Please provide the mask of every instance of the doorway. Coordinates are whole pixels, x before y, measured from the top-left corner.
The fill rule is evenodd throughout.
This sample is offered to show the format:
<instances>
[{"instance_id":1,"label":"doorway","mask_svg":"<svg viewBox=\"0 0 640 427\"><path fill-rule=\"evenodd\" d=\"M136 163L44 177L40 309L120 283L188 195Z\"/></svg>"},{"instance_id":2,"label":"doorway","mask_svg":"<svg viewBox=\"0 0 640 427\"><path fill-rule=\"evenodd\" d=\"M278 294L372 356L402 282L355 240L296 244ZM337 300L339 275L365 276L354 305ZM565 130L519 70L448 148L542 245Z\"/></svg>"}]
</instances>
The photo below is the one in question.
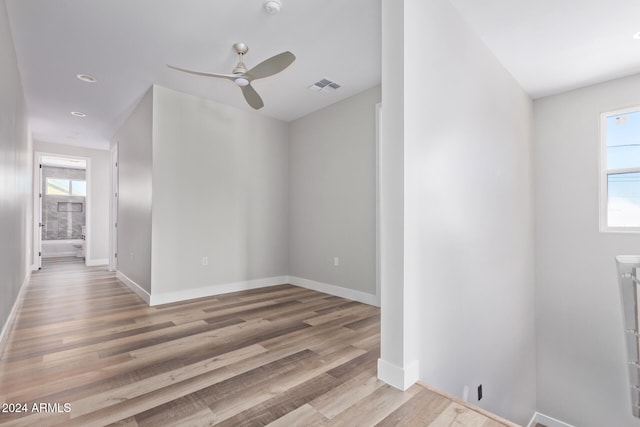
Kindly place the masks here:
<instances>
[{"instance_id":1,"label":"doorway","mask_svg":"<svg viewBox=\"0 0 640 427\"><path fill-rule=\"evenodd\" d=\"M38 152L35 156L34 193L34 203L36 214L34 218L34 269L42 269L43 259L47 260L46 266L58 261L80 261L85 264L90 250L90 192L89 177L90 159L82 157Z\"/></svg>"}]
</instances>

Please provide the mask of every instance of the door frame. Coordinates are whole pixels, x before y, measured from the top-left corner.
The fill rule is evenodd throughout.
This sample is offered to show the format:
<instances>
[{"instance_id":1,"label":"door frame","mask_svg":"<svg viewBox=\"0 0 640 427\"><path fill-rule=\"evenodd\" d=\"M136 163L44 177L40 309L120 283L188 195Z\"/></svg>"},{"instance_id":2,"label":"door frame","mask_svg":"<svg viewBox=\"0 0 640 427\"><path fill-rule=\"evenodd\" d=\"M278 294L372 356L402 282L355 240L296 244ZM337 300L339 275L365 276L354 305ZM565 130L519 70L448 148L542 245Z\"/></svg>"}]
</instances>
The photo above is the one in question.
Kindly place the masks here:
<instances>
[{"instance_id":1,"label":"door frame","mask_svg":"<svg viewBox=\"0 0 640 427\"><path fill-rule=\"evenodd\" d=\"M83 160L86 162L85 177L86 185L85 208L85 225L86 229L85 244L85 266L90 261L91 247L91 159L88 157L65 154L61 153L45 152L34 152L33 196L34 200L33 231L33 245L34 245L32 269L37 270L42 268L42 249L41 245L42 241L41 237L42 209L42 197L44 190L42 181L42 162L41 160L43 156L50 156L78 160Z\"/></svg>"},{"instance_id":2,"label":"door frame","mask_svg":"<svg viewBox=\"0 0 640 427\"><path fill-rule=\"evenodd\" d=\"M110 200L110 228L109 271L117 271L117 259L118 237L117 229L118 215L118 182L119 177L118 172L118 149L119 141L116 141L111 148L111 166L110 170L111 176L111 184L110 189L111 193Z\"/></svg>"},{"instance_id":3,"label":"door frame","mask_svg":"<svg viewBox=\"0 0 640 427\"><path fill-rule=\"evenodd\" d=\"M42 232L41 222L42 220L42 167L40 159L42 154L36 152L34 155L34 160L33 167L34 171L33 178L33 209L34 213L33 218L33 250L32 271L39 270L42 268L41 238Z\"/></svg>"},{"instance_id":4,"label":"door frame","mask_svg":"<svg viewBox=\"0 0 640 427\"><path fill-rule=\"evenodd\" d=\"M375 271L376 293L376 298L378 307L381 307L381 246L380 235L381 231L380 214L381 209L380 184L380 151L381 137L382 115L382 103L380 102L375 105L375 185Z\"/></svg>"}]
</instances>

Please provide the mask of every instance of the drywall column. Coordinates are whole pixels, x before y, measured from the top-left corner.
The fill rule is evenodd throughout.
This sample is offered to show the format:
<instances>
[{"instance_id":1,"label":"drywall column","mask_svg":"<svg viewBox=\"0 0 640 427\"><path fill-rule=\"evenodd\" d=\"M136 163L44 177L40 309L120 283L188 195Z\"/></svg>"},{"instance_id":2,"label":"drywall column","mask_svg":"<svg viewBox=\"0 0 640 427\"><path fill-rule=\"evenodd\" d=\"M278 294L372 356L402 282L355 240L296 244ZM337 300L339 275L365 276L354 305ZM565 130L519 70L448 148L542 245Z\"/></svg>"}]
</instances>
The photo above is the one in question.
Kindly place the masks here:
<instances>
[{"instance_id":1,"label":"drywall column","mask_svg":"<svg viewBox=\"0 0 640 427\"><path fill-rule=\"evenodd\" d=\"M382 0L382 121L379 151L379 219L381 306L381 354L378 364L378 378L400 389L406 389L417 380L419 371L416 355L417 336L411 336L410 329L417 327L411 323L414 311L411 305L413 295L405 288L404 275L404 79L404 1L390 0Z\"/></svg>"},{"instance_id":2,"label":"drywall column","mask_svg":"<svg viewBox=\"0 0 640 427\"><path fill-rule=\"evenodd\" d=\"M527 424L535 410L535 352L533 194L531 131L532 101L448 0L404 0L404 82L404 292L406 301L419 301L419 314L415 320L405 313L405 322L418 328L420 379L436 387L521 424ZM481 384L484 392L481 402L476 391Z\"/></svg>"},{"instance_id":3,"label":"drywall column","mask_svg":"<svg viewBox=\"0 0 640 427\"><path fill-rule=\"evenodd\" d=\"M535 355L531 138L532 101L447 0L405 0L401 2L383 0L382 139L380 146L380 222L382 294L381 356L378 377L402 389L418 378L461 398L482 383L485 394L481 403L473 392L470 401L520 423L529 422L535 407Z\"/></svg>"}]
</instances>

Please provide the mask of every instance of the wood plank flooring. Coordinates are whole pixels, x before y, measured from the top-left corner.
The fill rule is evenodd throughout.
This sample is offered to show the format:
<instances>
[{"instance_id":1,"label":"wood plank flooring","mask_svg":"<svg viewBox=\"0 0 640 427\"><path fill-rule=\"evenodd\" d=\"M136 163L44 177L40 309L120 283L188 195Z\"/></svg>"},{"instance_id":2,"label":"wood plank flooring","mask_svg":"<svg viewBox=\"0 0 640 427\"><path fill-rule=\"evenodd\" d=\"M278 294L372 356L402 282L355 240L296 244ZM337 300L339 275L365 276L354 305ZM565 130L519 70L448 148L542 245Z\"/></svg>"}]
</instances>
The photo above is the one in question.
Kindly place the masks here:
<instances>
[{"instance_id":1,"label":"wood plank flooring","mask_svg":"<svg viewBox=\"0 0 640 427\"><path fill-rule=\"evenodd\" d=\"M0 426L265 426L447 426L502 427L514 424L481 413L418 384L403 393L376 379L376 362L379 355L379 308L289 285L283 285L150 308L102 267L88 268L72 258L45 264L43 270L33 274L0 362Z\"/></svg>"}]
</instances>

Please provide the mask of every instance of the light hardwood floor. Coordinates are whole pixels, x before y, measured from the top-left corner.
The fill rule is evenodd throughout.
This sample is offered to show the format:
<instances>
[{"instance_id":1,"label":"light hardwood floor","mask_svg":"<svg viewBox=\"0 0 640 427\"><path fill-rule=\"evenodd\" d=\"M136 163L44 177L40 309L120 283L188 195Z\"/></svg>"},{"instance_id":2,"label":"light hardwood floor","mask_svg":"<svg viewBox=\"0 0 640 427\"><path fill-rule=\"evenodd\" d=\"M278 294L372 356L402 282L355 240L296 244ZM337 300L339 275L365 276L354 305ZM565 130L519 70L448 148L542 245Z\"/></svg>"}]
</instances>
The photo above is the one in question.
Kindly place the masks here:
<instances>
[{"instance_id":1,"label":"light hardwood floor","mask_svg":"<svg viewBox=\"0 0 640 427\"><path fill-rule=\"evenodd\" d=\"M288 285L279 286L154 307L147 306L103 267L87 268L72 258L53 264L47 262L42 270L33 274L0 362L0 402L6 412L0 412L0 426L210 426L399 426L465 426L500 427L514 425L416 384L404 393L376 380L376 362L379 355L379 308Z\"/></svg>"}]
</instances>

